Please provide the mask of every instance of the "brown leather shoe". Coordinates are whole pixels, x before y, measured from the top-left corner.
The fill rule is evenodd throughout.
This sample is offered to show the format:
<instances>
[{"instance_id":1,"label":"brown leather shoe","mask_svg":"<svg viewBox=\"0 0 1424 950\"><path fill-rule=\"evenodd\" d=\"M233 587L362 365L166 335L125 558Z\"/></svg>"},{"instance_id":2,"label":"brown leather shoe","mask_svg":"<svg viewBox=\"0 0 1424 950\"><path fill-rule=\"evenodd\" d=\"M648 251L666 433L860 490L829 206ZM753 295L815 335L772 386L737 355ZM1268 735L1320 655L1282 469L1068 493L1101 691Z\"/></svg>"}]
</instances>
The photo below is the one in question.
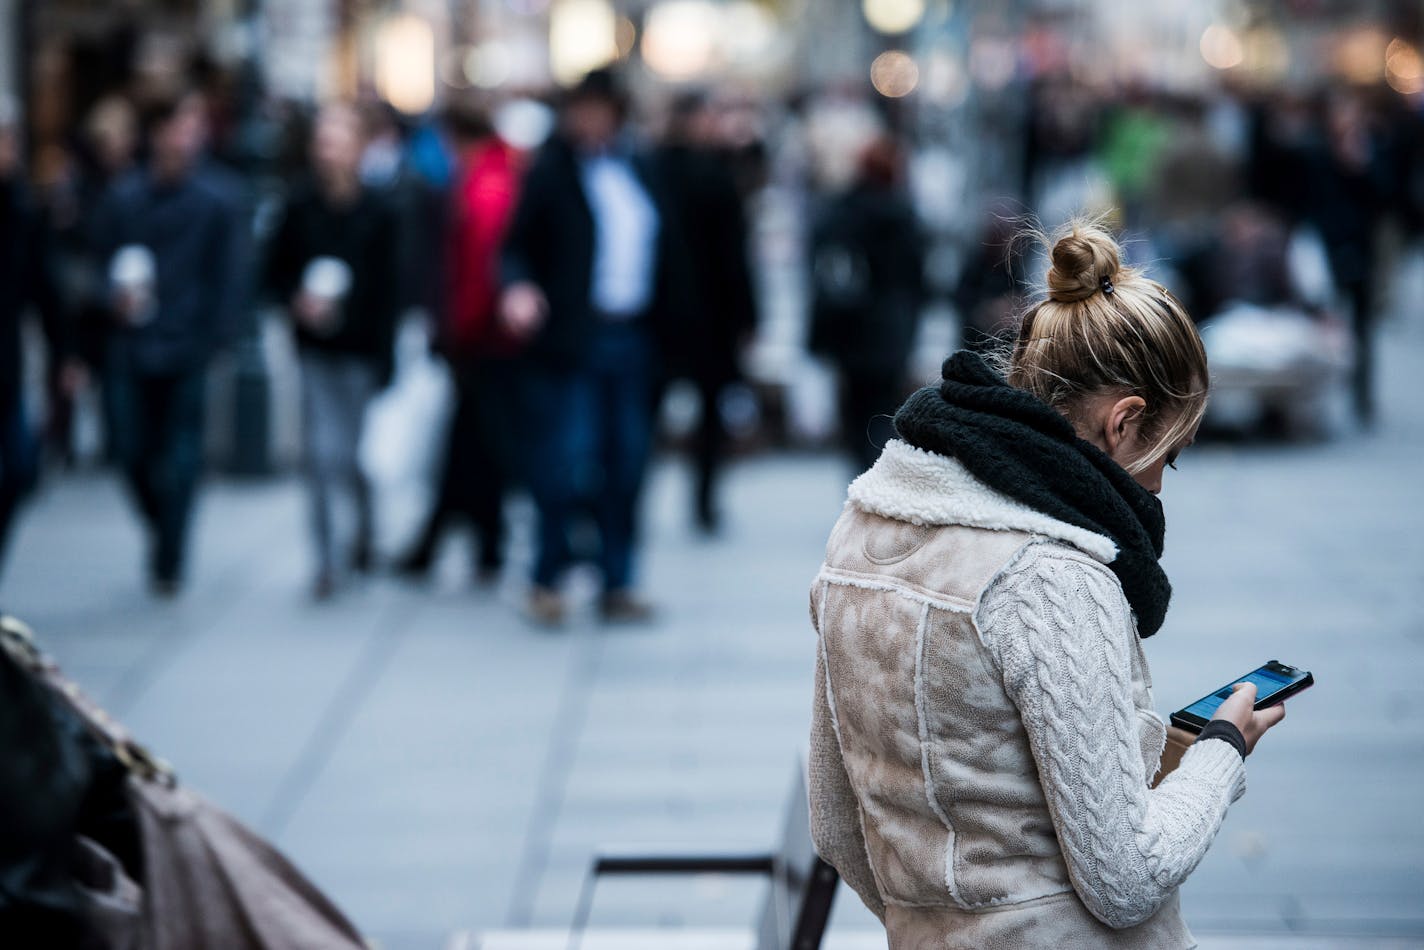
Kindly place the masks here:
<instances>
[{"instance_id":1,"label":"brown leather shoe","mask_svg":"<svg viewBox=\"0 0 1424 950\"><path fill-rule=\"evenodd\" d=\"M566 616L566 606L562 595L554 589L536 585L530 589L526 606L527 615L531 621L546 627L562 626Z\"/></svg>"},{"instance_id":2,"label":"brown leather shoe","mask_svg":"<svg viewBox=\"0 0 1424 950\"><path fill-rule=\"evenodd\" d=\"M654 619L655 611L650 603L625 590L607 592L600 601L600 616L605 623L630 624L648 623Z\"/></svg>"}]
</instances>

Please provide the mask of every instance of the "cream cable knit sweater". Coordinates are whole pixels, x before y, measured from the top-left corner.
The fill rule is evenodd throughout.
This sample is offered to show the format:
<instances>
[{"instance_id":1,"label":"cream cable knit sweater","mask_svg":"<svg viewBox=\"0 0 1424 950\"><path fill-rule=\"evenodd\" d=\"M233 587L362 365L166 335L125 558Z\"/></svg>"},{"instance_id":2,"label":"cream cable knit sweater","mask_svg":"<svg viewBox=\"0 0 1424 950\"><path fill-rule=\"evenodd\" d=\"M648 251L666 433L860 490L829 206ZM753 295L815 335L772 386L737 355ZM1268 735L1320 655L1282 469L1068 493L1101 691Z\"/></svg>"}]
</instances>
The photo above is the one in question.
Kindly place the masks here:
<instances>
[{"instance_id":1,"label":"cream cable knit sweater","mask_svg":"<svg viewBox=\"0 0 1424 950\"><path fill-rule=\"evenodd\" d=\"M1128 604L1110 569L1061 544L1033 543L986 589L978 611L979 627L1008 694L1020 710L1074 887L1092 914L1113 928L1129 927L1150 917L1197 866L1218 830L1229 804L1245 792L1245 768L1237 751L1227 741L1211 740L1190 747L1178 768L1155 789L1148 788L1131 696L1131 644L1135 634Z\"/></svg>"}]
</instances>

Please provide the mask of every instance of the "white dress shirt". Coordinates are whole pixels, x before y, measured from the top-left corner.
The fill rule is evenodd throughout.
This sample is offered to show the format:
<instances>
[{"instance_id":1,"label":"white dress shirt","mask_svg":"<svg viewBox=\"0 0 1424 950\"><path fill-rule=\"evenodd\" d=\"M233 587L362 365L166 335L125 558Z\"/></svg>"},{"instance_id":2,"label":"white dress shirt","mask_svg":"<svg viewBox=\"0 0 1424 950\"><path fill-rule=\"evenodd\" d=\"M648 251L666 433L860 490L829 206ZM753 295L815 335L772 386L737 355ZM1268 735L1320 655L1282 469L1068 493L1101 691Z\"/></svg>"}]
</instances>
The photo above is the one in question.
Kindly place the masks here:
<instances>
[{"instance_id":1,"label":"white dress shirt","mask_svg":"<svg viewBox=\"0 0 1424 950\"><path fill-rule=\"evenodd\" d=\"M594 308L606 317L627 318L643 314L650 305L654 289L658 233L660 222L657 208L627 157L613 152L580 158L581 181L594 220L594 249L590 301Z\"/></svg>"}]
</instances>

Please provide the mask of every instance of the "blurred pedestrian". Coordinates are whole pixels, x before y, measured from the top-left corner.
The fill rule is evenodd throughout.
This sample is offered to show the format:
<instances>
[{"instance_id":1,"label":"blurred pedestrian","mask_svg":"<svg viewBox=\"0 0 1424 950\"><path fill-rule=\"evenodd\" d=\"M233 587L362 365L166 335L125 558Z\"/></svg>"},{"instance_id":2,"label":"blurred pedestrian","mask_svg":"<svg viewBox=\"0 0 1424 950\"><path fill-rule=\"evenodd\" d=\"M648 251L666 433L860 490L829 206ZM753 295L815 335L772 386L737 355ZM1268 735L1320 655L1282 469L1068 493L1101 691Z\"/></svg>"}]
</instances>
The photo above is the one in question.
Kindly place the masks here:
<instances>
[{"instance_id":1,"label":"blurred pedestrian","mask_svg":"<svg viewBox=\"0 0 1424 950\"><path fill-rule=\"evenodd\" d=\"M954 302L960 318L960 348L987 353L1011 339L1023 304L1022 255L1015 252L1016 229L1022 215L1008 201L994 201L985 211L975 242L968 251L956 285Z\"/></svg>"},{"instance_id":2,"label":"blurred pedestrian","mask_svg":"<svg viewBox=\"0 0 1424 950\"><path fill-rule=\"evenodd\" d=\"M206 121L204 101L193 92L155 98L145 109L144 125L149 153L145 166L115 183L96 214L94 233L100 258L106 262L112 328L105 375L110 436L150 538L149 572L154 592L164 597L177 593L182 579L192 511L203 460L206 368L213 354L237 334L247 311L249 253L246 219L237 182L204 159Z\"/></svg>"},{"instance_id":3,"label":"blurred pedestrian","mask_svg":"<svg viewBox=\"0 0 1424 950\"><path fill-rule=\"evenodd\" d=\"M387 102L371 102L361 109L366 134L359 167L361 181L388 202L398 234L395 244L398 267L398 312L404 314L415 309L434 314L439 306L439 290L442 276L440 228L435 224L443 217L447 171L441 145L430 127L423 125L413 129L411 122Z\"/></svg>"},{"instance_id":4,"label":"blurred pedestrian","mask_svg":"<svg viewBox=\"0 0 1424 950\"><path fill-rule=\"evenodd\" d=\"M686 378L696 386L700 399L700 421L693 440L696 467L695 522L704 532L715 533L721 521L715 491L730 439L724 417L726 394L742 377L740 357L754 335L757 323L756 302L749 266L745 209L727 157L720 151L714 104L705 93L687 93L674 102L666 140L658 155L659 169L667 191L670 214L675 215L686 243L689 308L679 315L675 333L669 335L668 378Z\"/></svg>"},{"instance_id":5,"label":"blurred pedestrian","mask_svg":"<svg viewBox=\"0 0 1424 950\"><path fill-rule=\"evenodd\" d=\"M989 142L1012 141L1017 127L1022 122L1022 161L1004 163L1019 166L1018 193L1024 196L1027 205L1049 219L1092 200L1093 185L1102 178L1095 166L1094 150L1105 124L1105 105L1100 91L1084 78L1078 78L1065 67L1041 73L1029 83L1024 96L1025 116L1020 120L1008 110L990 110L983 133ZM1005 191L1012 190L1005 181Z\"/></svg>"},{"instance_id":6,"label":"blurred pedestrian","mask_svg":"<svg viewBox=\"0 0 1424 950\"><path fill-rule=\"evenodd\" d=\"M892 433L889 417L904 395L906 369L916 335L924 293L925 241L918 218L903 188L904 158L899 144L886 136L869 143L860 153L854 184L834 199L816 221L811 235L812 325L810 345L813 352L829 358L838 372L841 437L858 473L870 466Z\"/></svg>"},{"instance_id":7,"label":"blurred pedestrian","mask_svg":"<svg viewBox=\"0 0 1424 950\"><path fill-rule=\"evenodd\" d=\"M533 620L558 624L566 612L558 581L573 559L568 530L581 507L591 507L599 528L603 591L599 609L607 621L633 621L649 618L652 608L634 593L634 557L637 534L637 510L653 436L653 401L659 341L673 315L675 244L652 164L624 127L628 104L624 93L611 71L592 71L565 97L560 128L532 161L507 238L503 259L502 320L515 335L526 340L525 391L530 451L527 476L539 512L538 547L528 607Z\"/></svg>"},{"instance_id":8,"label":"blurred pedestrian","mask_svg":"<svg viewBox=\"0 0 1424 950\"><path fill-rule=\"evenodd\" d=\"M1244 176L1249 195L1272 209L1281 216L1288 229L1294 228L1307 218L1312 186L1311 156L1319 133L1310 101L1306 96L1286 91L1259 98L1249 106L1248 146Z\"/></svg>"},{"instance_id":9,"label":"blurred pedestrian","mask_svg":"<svg viewBox=\"0 0 1424 950\"><path fill-rule=\"evenodd\" d=\"M53 373L65 382L65 390L71 392L81 383L82 371L69 358L70 336L58 290L50 238L37 205L25 183L21 166L20 115L12 100L0 99L0 568L3 564L13 518L25 494L32 488L38 477L40 448L28 416L24 396L24 353L23 322L32 305L40 319Z\"/></svg>"},{"instance_id":10,"label":"blurred pedestrian","mask_svg":"<svg viewBox=\"0 0 1424 950\"><path fill-rule=\"evenodd\" d=\"M267 259L266 280L270 293L288 309L297 343L302 382L303 436L316 564L313 592L318 599L329 598L351 570L364 571L371 567L373 523L371 489L360 467L357 454L367 405L390 378L398 294L397 233L389 205L361 181L362 121L352 106L335 103L324 106L314 122L310 147L310 178L296 186L276 227Z\"/></svg>"},{"instance_id":11,"label":"blurred pedestrian","mask_svg":"<svg viewBox=\"0 0 1424 950\"><path fill-rule=\"evenodd\" d=\"M133 169L138 143L137 116L128 100L115 94L100 99L87 114L64 178L51 190L50 221L53 228L61 287L66 309L70 311L74 354L87 368L104 366L104 349L110 326L106 264L95 254L92 230L97 209L112 186ZM48 432L50 448L57 460L70 464L74 459L75 379L58 377L52 370L49 391L50 406Z\"/></svg>"},{"instance_id":12,"label":"blurred pedestrian","mask_svg":"<svg viewBox=\"0 0 1424 950\"><path fill-rule=\"evenodd\" d=\"M1390 170L1361 98L1350 91L1327 94L1322 107L1323 138L1311 154L1310 190L1306 198L1305 217L1319 229L1336 287L1347 301L1354 335L1353 404L1360 424L1371 425L1375 419L1374 378L1375 270L1377 266L1380 224L1383 217Z\"/></svg>"},{"instance_id":13,"label":"blurred pedestrian","mask_svg":"<svg viewBox=\"0 0 1424 950\"><path fill-rule=\"evenodd\" d=\"M1217 315L1231 304L1246 304L1266 308L1289 307L1305 310L1306 306L1293 284L1289 263L1289 235L1284 224L1272 209L1258 202L1236 201L1218 208L1207 240L1189 251L1176 256L1175 263L1190 293L1195 319L1202 321Z\"/></svg>"},{"instance_id":14,"label":"blurred pedestrian","mask_svg":"<svg viewBox=\"0 0 1424 950\"><path fill-rule=\"evenodd\" d=\"M1254 711L1255 685L1245 684L1229 698L1157 785L1167 731L1153 709L1143 640L1161 629L1172 591L1160 564L1166 522L1158 498L1165 470L1192 441L1205 411L1209 382L1205 349L1189 316L1163 286L1121 265L1121 247L1099 228L1077 226L1052 245L1046 295L1027 312L1002 375L980 355L961 351L945 362L941 383L915 392L894 417L897 434L870 471L855 482L811 594L818 635L810 777L811 831L817 847L885 924L892 947L1195 947L1180 910L1179 888L1208 851L1229 808L1246 790L1245 758L1285 709Z\"/></svg>"},{"instance_id":15,"label":"blurred pedestrian","mask_svg":"<svg viewBox=\"0 0 1424 950\"><path fill-rule=\"evenodd\" d=\"M399 565L402 572L418 578L427 574L434 562L442 536L452 516L468 516L477 535L476 578L482 582L494 581L503 567L505 542L503 499L512 470L513 398L519 379L514 365L519 343L498 318L499 252L518 193L524 155L497 135L482 111L463 103L451 108L445 120L457 152L457 164L446 226L444 289L436 344L450 366L456 388L456 403L436 498L413 547Z\"/></svg>"}]
</instances>

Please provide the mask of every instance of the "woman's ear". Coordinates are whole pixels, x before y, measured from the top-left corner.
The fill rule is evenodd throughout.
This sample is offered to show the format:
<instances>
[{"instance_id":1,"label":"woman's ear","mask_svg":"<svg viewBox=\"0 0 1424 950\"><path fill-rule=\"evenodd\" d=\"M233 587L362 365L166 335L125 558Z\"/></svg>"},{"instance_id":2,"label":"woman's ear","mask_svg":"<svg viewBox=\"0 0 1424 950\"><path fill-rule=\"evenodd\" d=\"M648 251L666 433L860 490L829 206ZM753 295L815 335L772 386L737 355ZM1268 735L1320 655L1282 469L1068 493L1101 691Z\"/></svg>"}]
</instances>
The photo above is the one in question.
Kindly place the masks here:
<instances>
[{"instance_id":1,"label":"woman's ear","mask_svg":"<svg viewBox=\"0 0 1424 950\"><path fill-rule=\"evenodd\" d=\"M1138 429L1147 404L1142 397L1134 395L1121 398L1112 404L1104 419L1103 439L1107 454L1120 464L1124 464L1124 459L1119 456L1129 454L1135 449L1138 438Z\"/></svg>"}]
</instances>

